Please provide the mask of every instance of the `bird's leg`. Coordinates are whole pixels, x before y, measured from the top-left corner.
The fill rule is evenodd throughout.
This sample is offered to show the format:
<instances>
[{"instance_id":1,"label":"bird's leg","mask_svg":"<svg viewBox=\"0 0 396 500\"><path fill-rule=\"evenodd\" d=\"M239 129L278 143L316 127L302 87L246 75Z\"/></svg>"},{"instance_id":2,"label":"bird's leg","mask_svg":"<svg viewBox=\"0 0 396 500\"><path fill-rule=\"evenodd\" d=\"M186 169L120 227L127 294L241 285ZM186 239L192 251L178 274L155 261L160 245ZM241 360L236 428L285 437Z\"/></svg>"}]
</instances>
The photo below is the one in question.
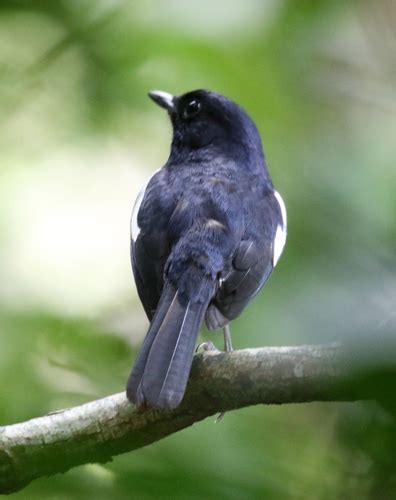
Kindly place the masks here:
<instances>
[{"instance_id":1,"label":"bird's leg","mask_svg":"<svg viewBox=\"0 0 396 500\"><path fill-rule=\"evenodd\" d=\"M233 350L231 335L229 324L227 324L227 325L223 327L224 341L224 351L227 352L232 352ZM222 413L219 413L216 419L216 423L220 422L223 418L225 414L225 412L220 412Z\"/></svg>"},{"instance_id":2,"label":"bird's leg","mask_svg":"<svg viewBox=\"0 0 396 500\"><path fill-rule=\"evenodd\" d=\"M232 352L233 350L231 335L229 324L227 324L227 325L223 327L224 341L224 348L225 352Z\"/></svg>"}]
</instances>

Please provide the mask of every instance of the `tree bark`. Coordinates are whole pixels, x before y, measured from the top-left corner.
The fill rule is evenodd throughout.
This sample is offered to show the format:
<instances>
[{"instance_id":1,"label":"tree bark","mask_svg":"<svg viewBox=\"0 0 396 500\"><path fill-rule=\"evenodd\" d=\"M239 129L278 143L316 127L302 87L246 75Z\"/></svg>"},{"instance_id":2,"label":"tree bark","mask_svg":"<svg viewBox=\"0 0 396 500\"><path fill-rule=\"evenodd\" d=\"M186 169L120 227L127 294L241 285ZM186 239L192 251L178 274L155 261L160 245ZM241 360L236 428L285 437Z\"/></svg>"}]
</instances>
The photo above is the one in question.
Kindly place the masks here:
<instances>
[{"instance_id":1,"label":"tree bark","mask_svg":"<svg viewBox=\"0 0 396 500\"><path fill-rule=\"evenodd\" d=\"M339 345L325 346L275 347L235 351L231 353L209 352L195 356L187 391L181 406L173 411L162 411L151 409L138 409L127 401L124 392L82 405L17 424L0 427L0 493L9 493L21 489L35 478L66 471L75 466L91 462L106 462L116 455L140 448L189 426L213 414L257 404L279 404L318 401L351 400L371 397L371 394L355 394L347 382L354 372Z\"/></svg>"}]
</instances>

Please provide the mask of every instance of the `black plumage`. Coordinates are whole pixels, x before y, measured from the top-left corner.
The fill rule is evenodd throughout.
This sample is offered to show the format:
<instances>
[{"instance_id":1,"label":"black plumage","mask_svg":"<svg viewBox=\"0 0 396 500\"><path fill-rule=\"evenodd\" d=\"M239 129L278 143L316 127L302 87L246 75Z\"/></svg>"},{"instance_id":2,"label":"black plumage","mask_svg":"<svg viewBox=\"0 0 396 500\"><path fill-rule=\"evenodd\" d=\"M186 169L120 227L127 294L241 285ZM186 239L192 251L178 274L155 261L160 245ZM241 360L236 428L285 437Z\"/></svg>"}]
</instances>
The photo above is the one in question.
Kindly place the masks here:
<instances>
[{"instance_id":1,"label":"black plumage","mask_svg":"<svg viewBox=\"0 0 396 500\"><path fill-rule=\"evenodd\" d=\"M150 322L150 327L128 381L127 397L138 405L146 404L158 408L175 408L182 400L190 371L196 338L204 318L209 329L222 328L239 315L259 291L269 277L282 251L286 236L286 211L280 195L275 191L267 169L260 137L255 125L248 115L237 104L214 92L199 90L175 97L160 91L149 93L153 100L168 110L173 126L173 136L170 155L166 164L152 177L139 196L132 215L131 260L138 292Z\"/></svg>"}]
</instances>

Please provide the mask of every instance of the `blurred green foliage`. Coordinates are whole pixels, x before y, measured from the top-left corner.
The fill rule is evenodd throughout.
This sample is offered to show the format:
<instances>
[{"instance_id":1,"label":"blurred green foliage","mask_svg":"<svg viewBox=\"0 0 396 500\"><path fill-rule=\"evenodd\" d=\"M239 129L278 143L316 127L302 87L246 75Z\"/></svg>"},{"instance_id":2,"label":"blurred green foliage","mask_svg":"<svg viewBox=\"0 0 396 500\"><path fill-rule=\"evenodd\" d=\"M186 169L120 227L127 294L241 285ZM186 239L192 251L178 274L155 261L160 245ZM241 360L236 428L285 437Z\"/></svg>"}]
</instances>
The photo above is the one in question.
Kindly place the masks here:
<instances>
[{"instance_id":1,"label":"blurred green foliage","mask_svg":"<svg viewBox=\"0 0 396 500\"><path fill-rule=\"evenodd\" d=\"M176 94L197 88L212 88L236 100L250 112L260 128L273 180L286 201L289 219L289 235L286 250L273 277L253 304L232 326L235 347L340 341L378 343L385 331L395 335L396 265L395 87L396 9L393 1L249 1L155 2L44 0L2 0L0 7L0 149L0 273L0 320L2 335L0 354L0 425L12 423L122 390L147 324L133 288L128 259L128 214L143 178L166 161L170 130L166 117L146 99L146 91L156 87ZM104 465L88 465L56 477L35 481L15 498L268 498L275 499L392 498L396 497L394 405L330 403L251 408L228 414L220 425L210 419L165 440Z\"/></svg>"}]
</instances>

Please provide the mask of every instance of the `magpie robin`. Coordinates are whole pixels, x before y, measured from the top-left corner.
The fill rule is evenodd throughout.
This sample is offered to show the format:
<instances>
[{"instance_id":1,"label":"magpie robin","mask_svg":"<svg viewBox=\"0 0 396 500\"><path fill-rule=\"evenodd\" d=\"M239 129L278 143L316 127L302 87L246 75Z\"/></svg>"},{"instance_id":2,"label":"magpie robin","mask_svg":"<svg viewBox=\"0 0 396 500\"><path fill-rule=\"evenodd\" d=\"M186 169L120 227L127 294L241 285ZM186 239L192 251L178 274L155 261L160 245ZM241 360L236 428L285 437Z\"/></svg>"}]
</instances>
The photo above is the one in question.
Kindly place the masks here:
<instances>
[{"instance_id":1,"label":"magpie robin","mask_svg":"<svg viewBox=\"0 0 396 500\"><path fill-rule=\"evenodd\" d=\"M150 326L127 384L127 396L131 402L156 408L174 408L179 405L184 395L191 367L196 340L203 318L210 330L224 328L226 350L232 350L228 326L257 294L269 277L281 254L286 240L286 210L280 194L275 191L267 169L261 141L257 128L247 113L235 103L219 94L204 90L196 90L177 97L161 91L153 91L148 94L153 101L168 111L173 127L173 135L169 159L163 167L155 173L141 191L134 205L131 222L131 260L138 293L150 322Z\"/></svg>"}]
</instances>

